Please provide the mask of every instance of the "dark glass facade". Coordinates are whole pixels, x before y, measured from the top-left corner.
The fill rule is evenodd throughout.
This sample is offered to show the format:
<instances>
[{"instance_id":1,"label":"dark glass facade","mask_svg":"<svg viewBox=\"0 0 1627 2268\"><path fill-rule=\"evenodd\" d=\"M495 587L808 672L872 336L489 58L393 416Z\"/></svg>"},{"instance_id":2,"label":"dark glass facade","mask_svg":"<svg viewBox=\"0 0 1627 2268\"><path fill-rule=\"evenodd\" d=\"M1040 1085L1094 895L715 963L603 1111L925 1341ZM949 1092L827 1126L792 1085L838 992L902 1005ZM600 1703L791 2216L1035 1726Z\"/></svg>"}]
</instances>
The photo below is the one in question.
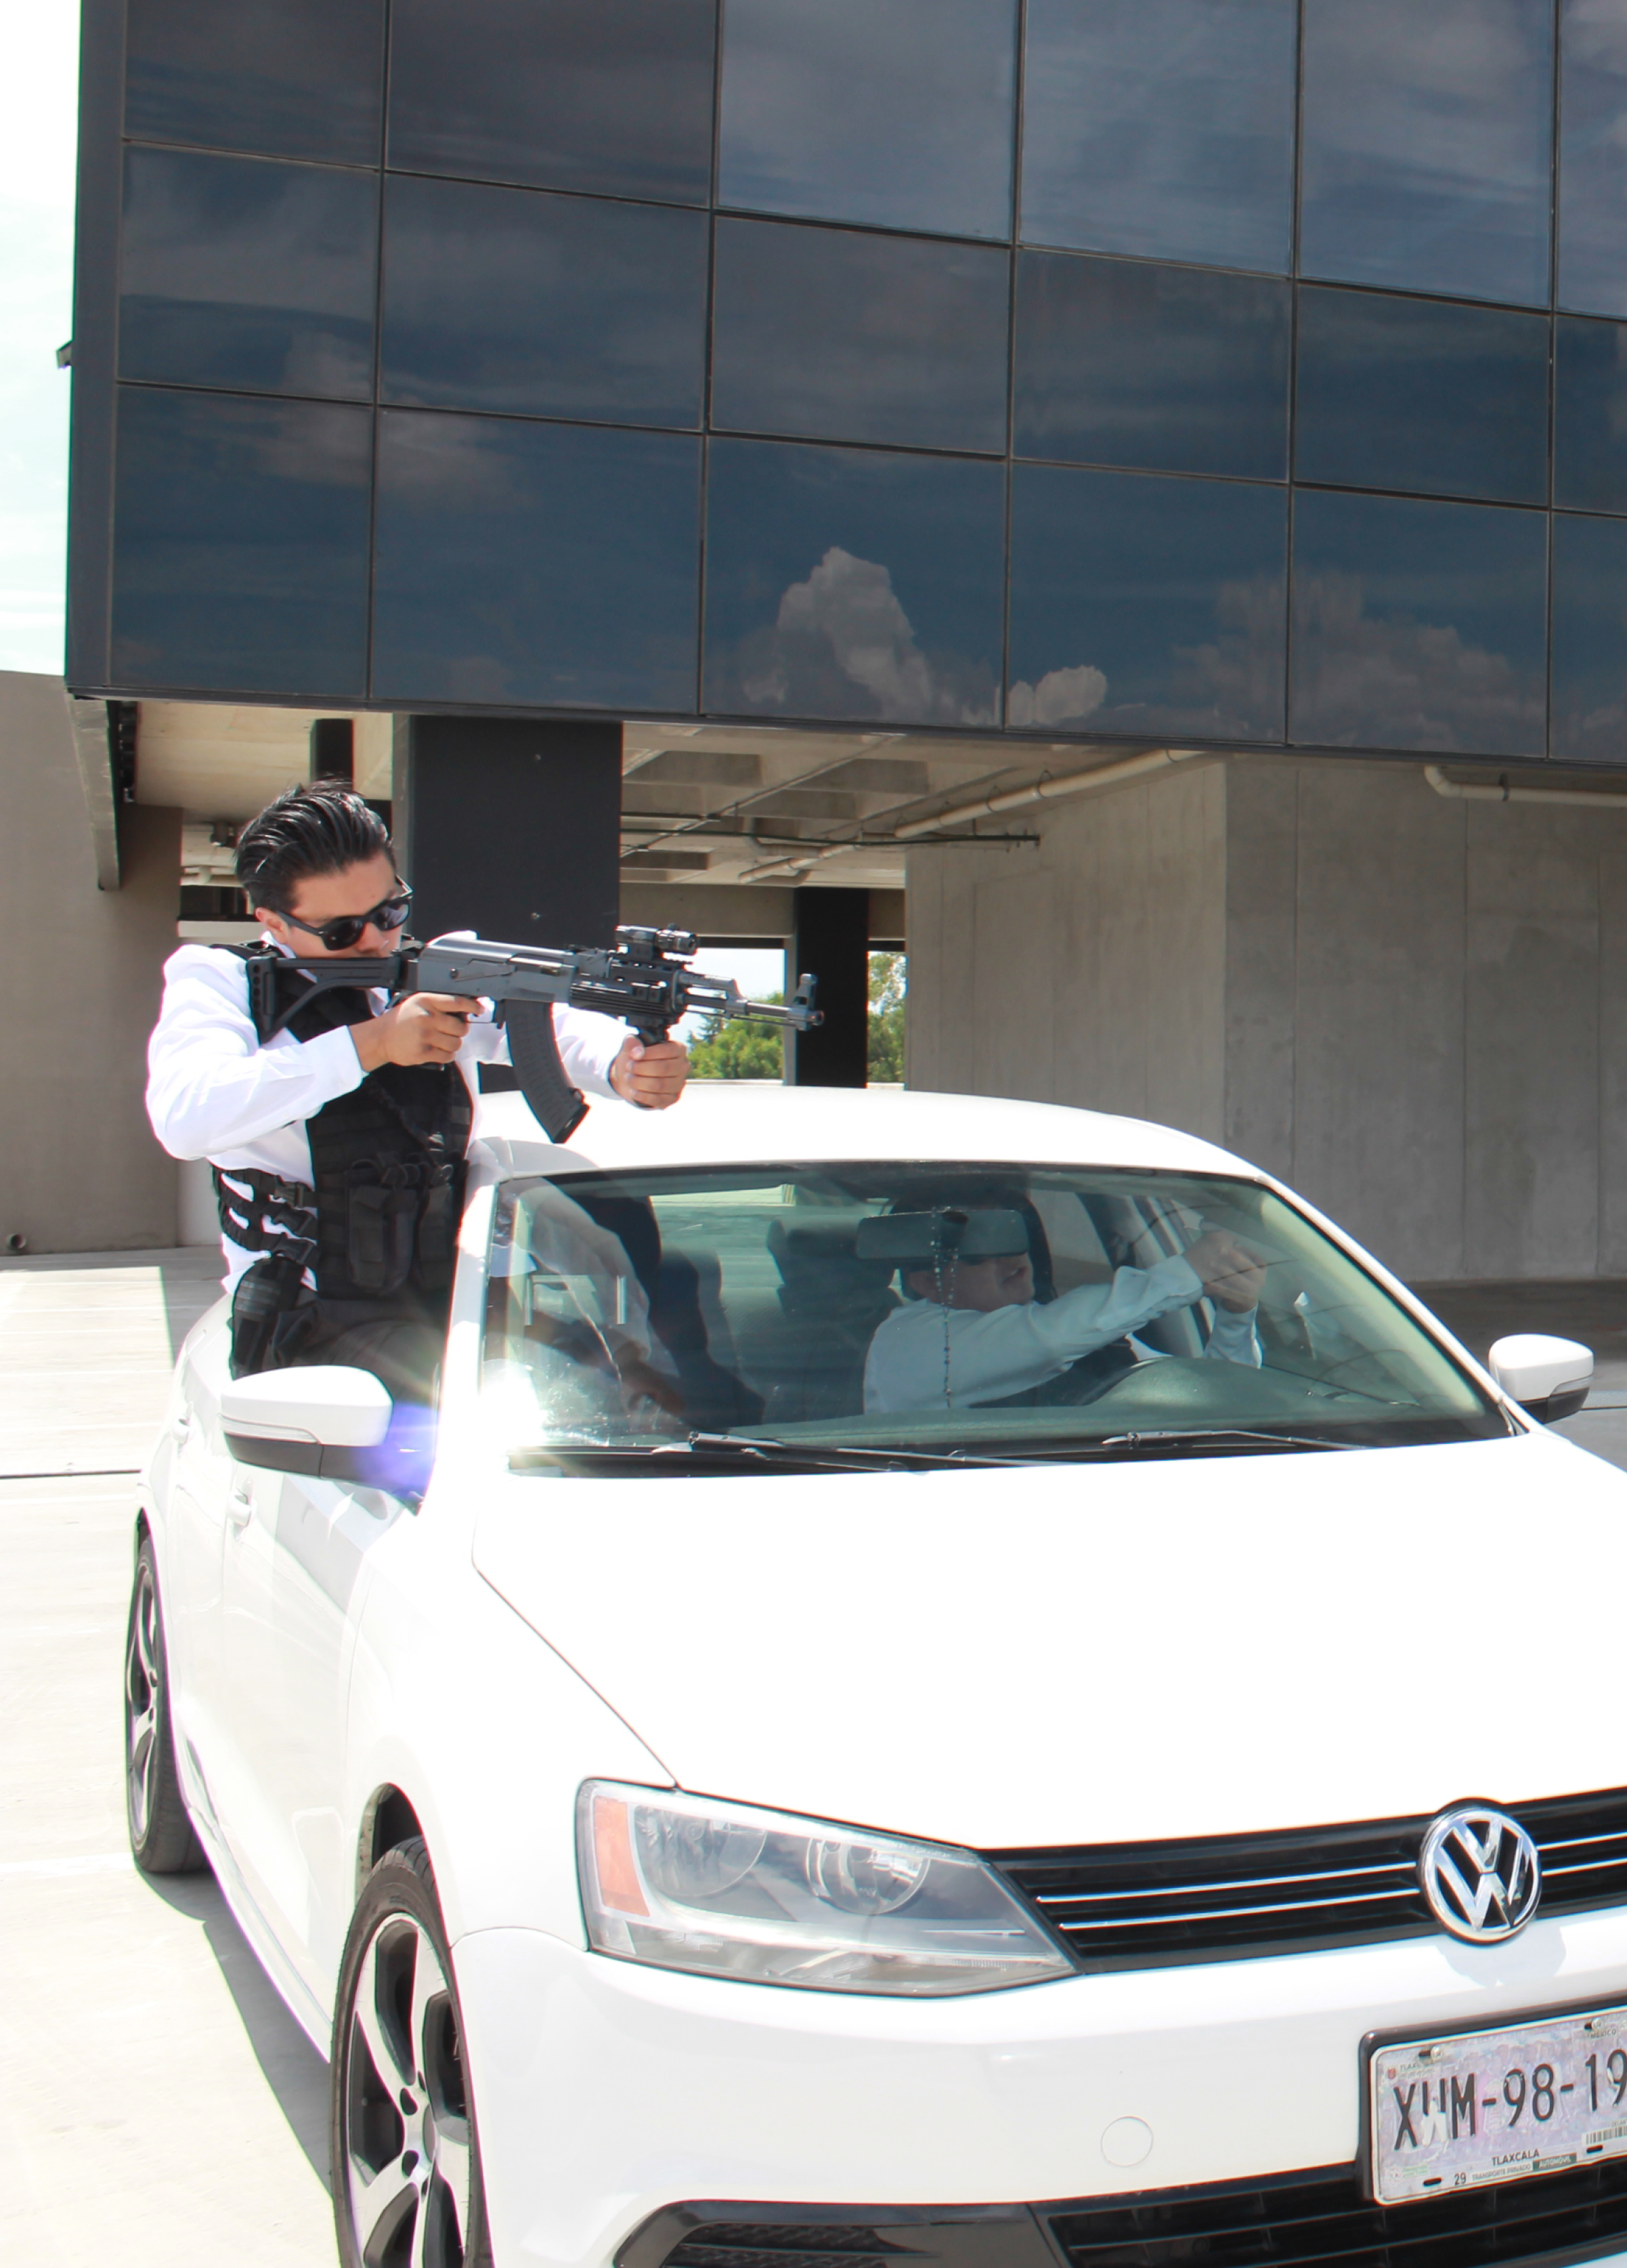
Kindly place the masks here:
<instances>
[{"instance_id":1,"label":"dark glass facade","mask_svg":"<svg viewBox=\"0 0 1627 2268\"><path fill-rule=\"evenodd\" d=\"M1454 0L1448 18L1412 0L86 0L70 675L82 690L877 724L967 732L1627 762L1627 0Z\"/></svg>"}]
</instances>

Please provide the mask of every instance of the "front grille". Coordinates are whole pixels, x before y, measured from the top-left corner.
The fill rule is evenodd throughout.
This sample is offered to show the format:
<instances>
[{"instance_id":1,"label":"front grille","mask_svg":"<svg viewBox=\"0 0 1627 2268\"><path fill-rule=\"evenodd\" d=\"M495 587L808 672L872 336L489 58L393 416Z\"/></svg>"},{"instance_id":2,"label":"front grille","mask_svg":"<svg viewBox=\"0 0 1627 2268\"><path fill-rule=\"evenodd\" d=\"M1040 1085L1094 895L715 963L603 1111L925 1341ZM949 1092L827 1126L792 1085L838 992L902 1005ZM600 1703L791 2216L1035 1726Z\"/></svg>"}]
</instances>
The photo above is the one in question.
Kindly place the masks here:
<instances>
[{"instance_id":1,"label":"front grille","mask_svg":"<svg viewBox=\"0 0 1627 2268\"><path fill-rule=\"evenodd\" d=\"M1439 1929L1424 1900L1417 1874L1417 1851L1430 1817L1196 1841L986 1853L1035 1904L1088 1969L1137 1967L1297 1950L1425 1933ZM1627 1902L1627 1790L1506 1806L1535 1838L1541 1857L1543 1881L1539 1917Z\"/></svg>"},{"instance_id":2,"label":"front grille","mask_svg":"<svg viewBox=\"0 0 1627 2268\"><path fill-rule=\"evenodd\" d=\"M1386 2207L1364 2201L1349 2167L1250 2184L1153 2193L1074 2210L1050 2210L1045 2216L1071 2268L1182 2268L1182 2264L1209 2263L1209 2268L1293 2268L1293 2264L1339 2264L1339 2268L1482 2268L1590 2247L1603 2248L1627 2235L1627 2163L1618 2162Z\"/></svg>"}]
</instances>

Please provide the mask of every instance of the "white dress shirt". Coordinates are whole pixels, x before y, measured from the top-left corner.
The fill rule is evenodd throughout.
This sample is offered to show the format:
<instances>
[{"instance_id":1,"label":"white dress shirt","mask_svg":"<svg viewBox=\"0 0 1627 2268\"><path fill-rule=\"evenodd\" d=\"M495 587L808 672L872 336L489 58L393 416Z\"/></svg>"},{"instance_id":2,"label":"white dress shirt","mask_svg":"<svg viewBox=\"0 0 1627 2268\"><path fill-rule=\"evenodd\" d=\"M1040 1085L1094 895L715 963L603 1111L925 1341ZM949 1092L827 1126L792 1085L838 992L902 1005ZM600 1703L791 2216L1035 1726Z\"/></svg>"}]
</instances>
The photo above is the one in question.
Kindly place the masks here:
<instances>
[{"instance_id":1,"label":"white dress shirt","mask_svg":"<svg viewBox=\"0 0 1627 2268\"><path fill-rule=\"evenodd\" d=\"M224 1169L253 1168L309 1185L314 1175L306 1125L327 1103L355 1089L365 1077L349 1027L338 1027L304 1042L285 1029L261 1045L249 1011L247 968L235 954L186 943L166 963L163 1005L148 1049L147 1110L158 1139L171 1155L181 1160L206 1159ZM571 1081L588 1094L610 1095L608 1071L629 1031L610 1017L556 1005L555 1027L563 1064ZM455 1061L473 1092L477 1092L477 1064L508 1061L507 1034L487 1015L473 1016ZM227 1291L256 1256L223 1237ZM387 1005L387 995L375 990L370 996L376 1013Z\"/></svg>"},{"instance_id":2,"label":"white dress shirt","mask_svg":"<svg viewBox=\"0 0 1627 2268\"><path fill-rule=\"evenodd\" d=\"M1072 1363L1176 1309L1190 1306L1204 1293L1200 1279L1183 1256L1173 1256L1148 1270L1122 1267L1107 1285L1083 1285L1049 1302L1007 1306L988 1312L941 1307L931 1300L911 1300L887 1317L872 1339L864 1373L866 1412L917 1410L945 1406L945 1343L947 1325L950 1392L953 1406L976 1406L1025 1391L1056 1378ZM1252 1309L1237 1314L1218 1307L1205 1355L1255 1366L1261 1361Z\"/></svg>"}]
</instances>

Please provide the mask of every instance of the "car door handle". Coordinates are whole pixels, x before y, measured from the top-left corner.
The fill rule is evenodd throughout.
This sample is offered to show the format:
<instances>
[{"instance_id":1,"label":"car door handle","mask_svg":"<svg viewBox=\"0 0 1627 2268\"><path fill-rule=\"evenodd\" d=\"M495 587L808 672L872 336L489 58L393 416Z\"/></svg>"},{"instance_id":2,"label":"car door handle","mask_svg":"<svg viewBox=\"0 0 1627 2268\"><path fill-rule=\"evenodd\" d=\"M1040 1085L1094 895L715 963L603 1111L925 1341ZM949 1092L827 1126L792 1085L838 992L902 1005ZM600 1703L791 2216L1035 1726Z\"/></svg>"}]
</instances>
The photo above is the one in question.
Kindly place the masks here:
<instances>
[{"instance_id":1,"label":"car door handle","mask_svg":"<svg viewBox=\"0 0 1627 2268\"><path fill-rule=\"evenodd\" d=\"M190 1438L193 1422L189 1415L184 1412L172 1419L169 1429L172 1438L179 1444L184 1445Z\"/></svg>"},{"instance_id":2,"label":"car door handle","mask_svg":"<svg viewBox=\"0 0 1627 2268\"><path fill-rule=\"evenodd\" d=\"M228 1518L235 1527L240 1529L247 1525L253 1516L254 1503L248 1483L234 1480L229 1490L226 1508Z\"/></svg>"}]
</instances>

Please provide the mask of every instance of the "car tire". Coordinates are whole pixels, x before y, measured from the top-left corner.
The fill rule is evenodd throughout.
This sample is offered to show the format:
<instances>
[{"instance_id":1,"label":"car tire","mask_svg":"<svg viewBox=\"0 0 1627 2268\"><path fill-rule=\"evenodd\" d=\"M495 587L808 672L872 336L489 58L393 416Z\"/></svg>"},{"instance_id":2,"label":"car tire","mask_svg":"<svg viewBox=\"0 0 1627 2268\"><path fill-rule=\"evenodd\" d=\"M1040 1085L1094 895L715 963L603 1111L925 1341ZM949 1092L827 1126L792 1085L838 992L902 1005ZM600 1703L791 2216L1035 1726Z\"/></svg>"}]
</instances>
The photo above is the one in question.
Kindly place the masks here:
<instances>
[{"instance_id":1,"label":"car tire","mask_svg":"<svg viewBox=\"0 0 1627 2268\"><path fill-rule=\"evenodd\" d=\"M330 2069L330 2150L338 2249L342 2268L395 2268L423 2261L441 2268L489 2268L491 2262L473 2107L463 2060L461 2017L431 1867L422 1838L386 1852L370 1873L356 1908L341 1967Z\"/></svg>"},{"instance_id":2,"label":"car tire","mask_svg":"<svg viewBox=\"0 0 1627 2268\"><path fill-rule=\"evenodd\" d=\"M131 1851L138 1869L150 1875L161 1876L199 1871L207 1861L185 1805L175 1758L166 1653L152 1538L144 1533L138 1547L127 1631L124 1689L125 1770L128 1825Z\"/></svg>"}]
</instances>

